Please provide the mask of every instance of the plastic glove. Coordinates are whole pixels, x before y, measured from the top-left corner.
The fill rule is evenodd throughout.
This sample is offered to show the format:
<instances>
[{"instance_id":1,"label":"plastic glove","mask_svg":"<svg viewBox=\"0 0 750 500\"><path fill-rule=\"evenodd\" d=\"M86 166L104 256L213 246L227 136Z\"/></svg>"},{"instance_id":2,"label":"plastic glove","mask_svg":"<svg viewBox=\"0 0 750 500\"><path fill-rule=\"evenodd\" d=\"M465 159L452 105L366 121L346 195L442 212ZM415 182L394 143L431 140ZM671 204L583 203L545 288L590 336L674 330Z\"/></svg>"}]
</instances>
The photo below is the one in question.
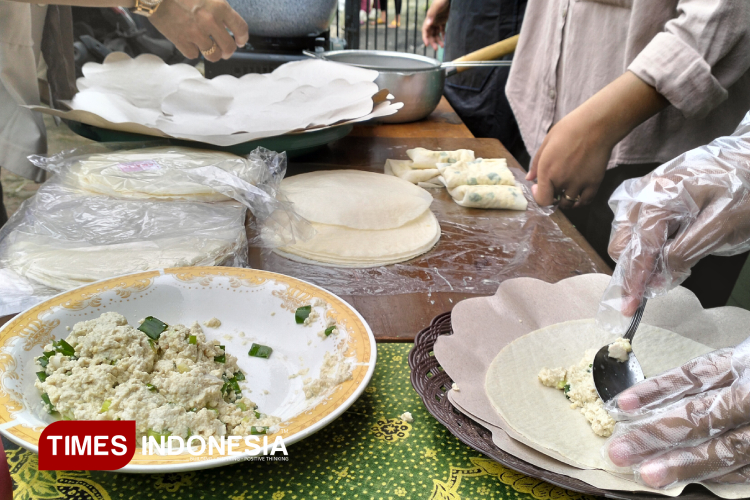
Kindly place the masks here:
<instances>
[{"instance_id":1,"label":"plastic glove","mask_svg":"<svg viewBox=\"0 0 750 500\"><path fill-rule=\"evenodd\" d=\"M618 264L601 302L597 319L602 327L622 334L643 297L651 298L663 294L682 283L690 274L690 269L702 258L710 254L728 256L750 250L750 112L743 120L732 136L718 138L708 145L690 151L661 166L647 176L626 181L613 193L609 203L615 215L608 253Z\"/></svg>"},{"instance_id":2,"label":"plastic glove","mask_svg":"<svg viewBox=\"0 0 750 500\"><path fill-rule=\"evenodd\" d=\"M750 378L750 338L733 349L722 349L694 359L682 366L642 382L621 393L605 406L618 422L611 437L604 446L604 453L617 467L631 467L637 480L652 488L666 488L676 484L708 480L717 482L750 483Z\"/></svg>"}]
</instances>

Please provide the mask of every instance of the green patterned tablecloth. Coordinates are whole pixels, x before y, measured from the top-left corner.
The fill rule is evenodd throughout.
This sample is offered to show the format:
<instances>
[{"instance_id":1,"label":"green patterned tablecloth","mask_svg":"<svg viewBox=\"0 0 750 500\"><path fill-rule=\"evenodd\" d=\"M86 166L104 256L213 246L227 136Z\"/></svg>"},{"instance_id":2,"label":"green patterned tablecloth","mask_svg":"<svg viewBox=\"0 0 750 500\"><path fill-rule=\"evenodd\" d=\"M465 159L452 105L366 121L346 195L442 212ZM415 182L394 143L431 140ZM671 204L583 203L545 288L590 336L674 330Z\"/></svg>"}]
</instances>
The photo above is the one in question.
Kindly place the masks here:
<instances>
[{"instance_id":1,"label":"green patterned tablecloth","mask_svg":"<svg viewBox=\"0 0 750 500\"><path fill-rule=\"evenodd\" d=\"M345 414L324 430L302 442L289 446L289 462L246 462L220 468L188 473L143 475L102 472L59 472L37 471L37 456L3 440L14 483L16 500L71 498L83 500L150 499L292 500L301 499L409 499L450 500L469 499L556 500L582 499L583 496L519 474L496 463L461 443L426 411L419 397L410 385L407 359L411 344L378 344L378 363L373 379L363 395ZM399 415L410 410L415 420L410 424L400 420Z\"/></svg>"}]
</instances>

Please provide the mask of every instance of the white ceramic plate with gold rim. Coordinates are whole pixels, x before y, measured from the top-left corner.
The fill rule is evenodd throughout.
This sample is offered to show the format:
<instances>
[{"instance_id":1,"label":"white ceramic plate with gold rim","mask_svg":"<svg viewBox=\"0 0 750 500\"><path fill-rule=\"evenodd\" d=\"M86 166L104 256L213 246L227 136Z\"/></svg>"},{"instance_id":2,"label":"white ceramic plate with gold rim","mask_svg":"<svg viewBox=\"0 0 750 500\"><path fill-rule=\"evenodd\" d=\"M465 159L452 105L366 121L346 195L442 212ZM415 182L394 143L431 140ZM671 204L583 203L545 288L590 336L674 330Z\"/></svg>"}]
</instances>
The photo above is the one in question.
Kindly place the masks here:
<instances>
[{"instance_id":1,"label":"white ceramic plate with gold rim","mask_svg":"<svg viewBox=\"0 0 750 500\"><path fill-rule=\"evenodd\" d=\"M216 267L190 267L144 272L97 282L56 296L19 314L0 329L0 434L35 453L43 427L56 420L43 409L39 391L33 386L36 379L34 358L42 354L43 347L52 340L68 337L68 328L80 321L96 318L102 313L112 311L123 314L134 327L146 316L154 316L169 324L200 322L216 317L223 323L218 329L203 327L208 339L219 339L235 357L246 376L242 389L264 413L281 417L284 421L278 433L268 436L269 445L280 434L288 446L322 429L342 414L360 396L372 377L376 359L375 339L370 328L358 312L338 297L316 286L287 276L258 270ZM143 455L139 447L133 459L122 471L146 473L182 472L236 463L237 456ZM318 377L325 353L337 350L353 364L352 378L334 387L322 396L307 400L302 389L304 377ZM312 326L296 325L294 314L298 307L312 303L316 298L326 304L315 308L321 315ZM253 342L271 346L274 350L270 359L252 358L246 354ZM317 334L325 328L328 318L334 318L340 333L324 338ZM307 368L309 372L303 377L288 377Z\"/></svg>"}]
</instances>

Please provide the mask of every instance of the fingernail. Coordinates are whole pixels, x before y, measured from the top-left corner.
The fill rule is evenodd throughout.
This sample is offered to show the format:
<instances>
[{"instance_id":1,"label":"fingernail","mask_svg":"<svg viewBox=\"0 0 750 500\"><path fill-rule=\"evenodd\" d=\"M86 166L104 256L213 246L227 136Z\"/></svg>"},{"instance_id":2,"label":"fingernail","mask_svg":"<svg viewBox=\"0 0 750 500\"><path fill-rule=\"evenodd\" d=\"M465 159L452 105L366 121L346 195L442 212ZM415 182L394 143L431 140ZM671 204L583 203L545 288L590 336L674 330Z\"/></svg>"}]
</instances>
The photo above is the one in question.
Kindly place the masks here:
<instances>
[{"instance_id":1,"label":"fingernail","mask_svg":"<svg viewBox=\"0 0 750 500\"><path fill-rule=\"evenodd\" d=\"M663 462L655 461L651 462L646 462L642 464L639 471L642 480L649 486L656 488L662 487L668 484L667 480L668 468Z\"/></svg>"}]
</instances>

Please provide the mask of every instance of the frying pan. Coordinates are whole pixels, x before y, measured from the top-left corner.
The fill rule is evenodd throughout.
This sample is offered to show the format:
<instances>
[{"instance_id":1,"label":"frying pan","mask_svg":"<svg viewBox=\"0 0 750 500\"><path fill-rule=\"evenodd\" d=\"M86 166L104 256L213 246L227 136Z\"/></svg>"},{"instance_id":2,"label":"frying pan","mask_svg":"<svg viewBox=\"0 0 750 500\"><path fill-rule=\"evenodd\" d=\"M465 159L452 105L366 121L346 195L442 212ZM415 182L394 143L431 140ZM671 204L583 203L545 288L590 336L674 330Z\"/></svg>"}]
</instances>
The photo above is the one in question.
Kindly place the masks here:
<instances>
[{"instance_id":1,"label":"frying pan","mask_svg":"<svg viewBox=\"0 0 750 500\"><path fill-rule=\"evenodd\" d=\"M310 56L370 69L378 70L379 76L375 81L381 89L388 89L398 102L404 102L404 107L396 114L381 118L377 121L388 123L404 123L420 120L426 117L437 107L443 92L445 78L472 67L483 66L510 66L511 61L499 61L495 60L515 51L519 36L517 35L476 51L450 62L442 63L435 59L420 55L387 51L361 50L344 50L319 53L306 53Z\"/></svg>"}]
</instances>

